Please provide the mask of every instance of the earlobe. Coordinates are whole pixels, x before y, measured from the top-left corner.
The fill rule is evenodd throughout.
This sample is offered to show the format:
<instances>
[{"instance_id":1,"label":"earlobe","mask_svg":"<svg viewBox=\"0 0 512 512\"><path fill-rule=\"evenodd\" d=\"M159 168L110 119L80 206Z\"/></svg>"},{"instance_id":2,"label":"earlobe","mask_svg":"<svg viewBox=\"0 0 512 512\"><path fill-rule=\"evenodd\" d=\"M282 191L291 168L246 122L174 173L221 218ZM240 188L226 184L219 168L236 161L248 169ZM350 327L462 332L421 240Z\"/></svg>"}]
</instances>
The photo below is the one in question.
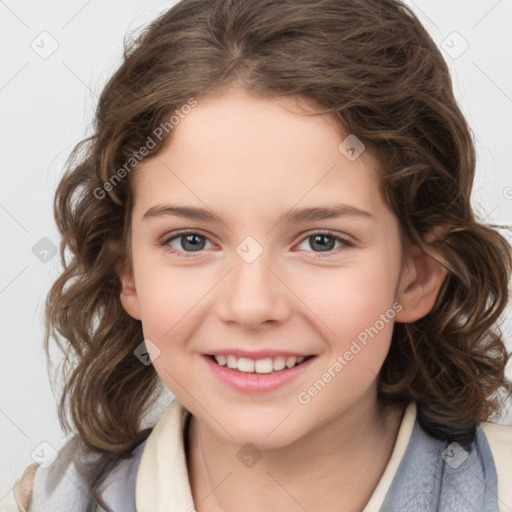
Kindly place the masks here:
<instances>
[{"instance_id":1,"label":"earlobe","mask_svg":"<svg viewBox=\"0 0 512 512\"><path fill-rule=\"evenodd\" d=\"M117 267L118 274L121 281L121 286L120 299L123 307L129 315L138 320L141 320L140 307L137 293L132 269L128 268L128 266L124 266L123 268Z\"/></svg>"},{"instance_id":2,"label":"earlobe","mask_svg":"<svg viewBox=\"0 0 512 512\"><path fill-rule=\"evenodd\" d=\"M425 316L430 312L434 305L438 296L441 287L447 274L447 270L442 265L419 249L420 248L414 248L412 260L402 273L397 297L397 301L402 305L402 309L395 315L395 321L402 323L411 323Z\"/></svg>"}]
</instances>

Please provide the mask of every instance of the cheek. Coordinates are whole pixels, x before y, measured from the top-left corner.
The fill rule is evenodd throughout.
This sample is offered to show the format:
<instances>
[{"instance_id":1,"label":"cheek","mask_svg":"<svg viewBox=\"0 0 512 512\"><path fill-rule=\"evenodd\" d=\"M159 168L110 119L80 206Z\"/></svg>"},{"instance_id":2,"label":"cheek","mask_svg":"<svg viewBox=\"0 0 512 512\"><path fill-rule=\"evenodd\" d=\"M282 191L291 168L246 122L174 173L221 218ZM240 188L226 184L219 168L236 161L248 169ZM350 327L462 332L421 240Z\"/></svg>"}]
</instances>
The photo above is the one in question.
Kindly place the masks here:
<instances>
[{"instance_id":1,"label":"cheek","mask_svg":"<svg viewBox=\"0 0 512 512\"><path fill-rule=\"evenodd\" d=\"M171 268L160 265L149 265L139 275L137 286L141 310L141 319L145 339L149 339L152 343L146 343L147 349L155 369L164 383L176 396L180 395L180 383L189 382L191 377L190 356L194 354L195 348L189 341L200 326L206 310L212 304L207 301L215 280L210 271L208 276L191 267Z\"/></svg>"},{"instance_id":2,"label":"cheek","mask_svg":"<svg viewBox=\"0 0 512 512\"><path fill-rule=\"evenodd\" d=\"M344 340L349 336L356 336L361 330L374 324L393 304L397 268L396 263L393 259L378 255L367 254L364 258L358 261L354 259L353 263L337 268L324 268L318 267L297 273L296 277L292 278L294 292L310 310L313 316L317 318L315 324L323 324L323 330L328 338L339 337Z\"/></svg>"},{"instance_id":3,"label":"cheek","mask_svg":"<svg viewBox=\"0 0 512 512\"><path fill-rule=\"evenodd\" d=\"M182 330L185 323L190 322L202 300L208 293L212 286L212 275L193 266L181 265L169 265L166 261L164 249L155 249L154 253L141 251L138 255L134 255L134 262L136 270L136 287L139 300L142 322L146 336L163 339L165 337L175 337L175 331Z\"/></svg>"}]
</instances>

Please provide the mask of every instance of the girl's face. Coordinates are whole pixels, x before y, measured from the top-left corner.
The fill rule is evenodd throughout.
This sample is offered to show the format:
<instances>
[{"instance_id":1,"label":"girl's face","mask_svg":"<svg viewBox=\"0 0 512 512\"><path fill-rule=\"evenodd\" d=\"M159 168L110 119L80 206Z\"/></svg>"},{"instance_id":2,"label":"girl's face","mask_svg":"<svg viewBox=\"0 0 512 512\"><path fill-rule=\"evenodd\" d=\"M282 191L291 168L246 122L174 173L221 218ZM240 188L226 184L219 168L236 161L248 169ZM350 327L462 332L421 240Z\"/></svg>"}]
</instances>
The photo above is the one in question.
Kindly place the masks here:
<instances>
[{"instance_id":1,"label":"girl's face","mask_svg":"<svg viewBox=\"0 0 512 512\"><path fill-rule=\"evenodd\" d=\"M377 375L389 349L394 324L406 310L402 294L414 276L402 269L398 222L379 194L376 164L367 151L354 159L357 153L338 149L348 134L341 131L336 115L302 116L295 100L257 99L239 91L200 99L197 104L176 126L172 141L158 156L141 164L135 179L135 200L131 218L133 273L124 274L121 301L130 315L141 320L148 350L160 378L183 405L218 436L241 446L249 441L261 448L285 446L358 408L375 407ZM294 369L278 369L295 362L293 356L306 358ZM237 369L231 369L211 360L216 355Z\"/></svg>"}]
</instances>

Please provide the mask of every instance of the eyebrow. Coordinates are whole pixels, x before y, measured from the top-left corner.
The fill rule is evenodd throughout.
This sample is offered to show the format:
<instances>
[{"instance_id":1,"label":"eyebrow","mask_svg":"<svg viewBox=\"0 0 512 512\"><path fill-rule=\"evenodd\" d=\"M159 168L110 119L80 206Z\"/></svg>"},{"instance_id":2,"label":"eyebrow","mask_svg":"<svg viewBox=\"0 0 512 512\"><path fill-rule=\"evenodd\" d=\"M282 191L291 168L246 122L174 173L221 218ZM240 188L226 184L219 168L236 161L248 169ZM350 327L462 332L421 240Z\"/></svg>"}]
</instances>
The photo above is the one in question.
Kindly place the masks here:
<instances>
[{"instance_id":1,"label":"eyebrow","mask_svg":"<svg viewBox=\"0 0 512 512\"><path fill-rule=\"evenodd\" d=\"M327 207L318 207L291 209L285 211L278 220L278 222L293 223L322 220L344 216L359 217L372 219L375 216L368 212L353 206L339 204ZM142 220L164 216L175 216L200 221L209 222L224 223L221 217L213 211L201 208L164 204L166 205L157 205L148 209L143 216Z\"/></svg>"}]
</instances>

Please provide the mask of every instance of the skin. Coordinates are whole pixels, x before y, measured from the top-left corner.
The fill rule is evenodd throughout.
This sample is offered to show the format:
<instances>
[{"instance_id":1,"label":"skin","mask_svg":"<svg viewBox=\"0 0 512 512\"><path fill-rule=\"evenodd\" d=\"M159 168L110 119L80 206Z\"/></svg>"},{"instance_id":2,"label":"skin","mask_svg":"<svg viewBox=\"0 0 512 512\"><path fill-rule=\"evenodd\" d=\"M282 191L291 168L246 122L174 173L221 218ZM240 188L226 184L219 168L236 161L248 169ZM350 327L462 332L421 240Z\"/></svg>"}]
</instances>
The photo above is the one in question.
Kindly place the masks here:
<instances>
[{"instance_id":1,"label":"skin","mask_svg":"<svg viewBox=\"0 0 512 512\"><path fill-rule=\"evenodd\" d=\"M446 272L438 264L419 251L403 266L398 221L379 195L378 165L367 150L352 162L337 148L347 135L335 115L305 116L315 105L301 98L260 99L238 89L199 98L197 106L177 125L171 141L156 157L143 162L134 177L135 200L131 218L131 253L133 264L118 268L123 284L121 300L128 314L142 321L144 334L158 349L147 347L156 370L167 387L192 414L188 435L187 464L194 502L199 512L282 510L358 511L363 509L385 469L394 446L403 411L394 407L378 414L376 397L377 375L391 344L392 320L307 404L298 403L297 394L308 389L350 346L351 342L397 302L401 307L393 321L412 322L430 312ZM249 350L277 349L317 355L306 371L276 391L250 395L230 388L216 378L205 363L204 353L235 347ZM285 209L344 204L369 212L373 217L349 216L290 224L277 221ZM142 220L149 207L168 203L206 208L218 213L224 222L215 223L164 215ZM248 235L255 239L264 252L249 264L235 250ZM201 236L201 250L194 252L182 237L163 245L158 242L186 228ZM258 447L262 457L253 467L243 466L236 454L248 441ZM327 238L328 252L323 252L310 236L326 229L355 244L353 248ZM188 258L171 253L168 246L183 252Z\"/></svg>"}]
</instances>

